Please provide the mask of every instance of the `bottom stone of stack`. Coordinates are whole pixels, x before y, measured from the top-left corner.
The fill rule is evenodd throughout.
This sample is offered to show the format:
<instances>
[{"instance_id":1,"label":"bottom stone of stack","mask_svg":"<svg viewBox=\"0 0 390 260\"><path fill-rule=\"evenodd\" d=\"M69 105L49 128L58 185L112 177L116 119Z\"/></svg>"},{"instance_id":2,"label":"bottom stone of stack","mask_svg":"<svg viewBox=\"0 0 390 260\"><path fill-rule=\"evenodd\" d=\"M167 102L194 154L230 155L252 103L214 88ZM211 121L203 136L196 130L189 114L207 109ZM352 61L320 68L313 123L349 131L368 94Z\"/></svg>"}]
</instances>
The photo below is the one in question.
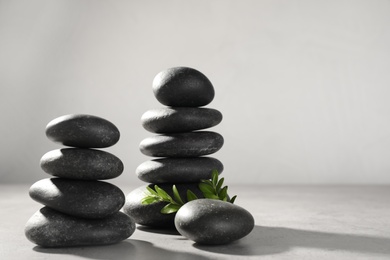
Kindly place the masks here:
<instances>
[{"instance_id":1,"label":"bottom stone of stack","mask_svg":"<svg viewBox=\"0 0 390 260\"><path fill-rule=\"evenodd\" d=\"M43 247L60 247L81 246L100 245L117 243L131 236L135 230L135 223L131 218L122 212L118 212L106 218L98 219L88 219L80 218L61 213L48 207L43 207L32 216L28 221L25 228L25 236L32 242Z\"/></svg>"},{"instance_id":2,"label":"bottom stone of stack","mask_svg":"<svg viewBox=\"0 0 390 260\"><path fill-rule=\"evenodd\" d=\"M174 218L176 213L166 214L161 213L161 209L169 203L165 202L158 202L151 204L145 205L140 202L146 196L145 192L147 191L146 187L148 186L154 189L154 184L150 184L139 187L127 195L125 204L122 210L128 215L138 224L146 226L161 228L175 228L174 222ZM204 198L203 193L199 190L198 186L199 182L195 183L189 183L175 184L183 201L187 201L187 189L191 190L198 198ZM173 198L172 186L175 185L172 183L166 183L164 184L158 184L159 187L165 191Z\"/></svg>"}]
</instances>

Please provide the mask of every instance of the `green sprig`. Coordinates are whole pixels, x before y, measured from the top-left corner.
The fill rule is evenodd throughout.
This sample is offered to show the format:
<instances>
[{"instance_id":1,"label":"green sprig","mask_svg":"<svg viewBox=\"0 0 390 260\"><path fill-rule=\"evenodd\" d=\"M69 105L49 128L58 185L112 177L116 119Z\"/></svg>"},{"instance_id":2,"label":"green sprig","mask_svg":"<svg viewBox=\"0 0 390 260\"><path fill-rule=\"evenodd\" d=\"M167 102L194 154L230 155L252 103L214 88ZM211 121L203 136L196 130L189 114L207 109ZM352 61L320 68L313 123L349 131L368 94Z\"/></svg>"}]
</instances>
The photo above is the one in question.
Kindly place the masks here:
<instances>
[{"instance_id":1,"label":"green sprig","mask_svg":"<svg viewBox=\"0 0 390 260\"><path fill-rule=\"evenodd\" d=\"M159 185L155 185L153 190L150 186L146 187L145 196L141 201L141 204L145 205L152 204L158 202L165 202L169 203L161 209L161 213L165 214L169 214L177 212L186 202L182 199L175 184L172 187L173 198L165 191L158 186ZM219 175L218 170L213 170L212 173L211 179L207 180L201 180L198 186L201 191L203 195L206 199L214 199L234 203L237 196L233 196L230 200L227 192L228 186L221 187L224 182L224 178L218 179ZM187 196L187 202L198 199L198 198L192 191L188 189L186 194Z\"/></svg>"},{"instance_id":2,"label":"green sprig","mask_svg":"<svg viewBox=\"0 0 390 260\"><path fill-rule=\"evenodd\" d=\"M155 185L153 190L150 186L146 187L145 196L141 201L141 204L146 205L158 202L167 202L168 204L161 209L161 213L168 214L176 212L180 207L184 205L184 203L179 194L176 186L174 184L172 188L173 194L173 198L165 191L162 189L157 185Z\"/></svg>"},{"instance_id":3,"label":"green sprig","mask_svg":"<svg viewBox=\"0 0 390 260\"><path fill-rule=\"evenodd\" d=\"M213 170L211 180L201 180L201 183L199 184L199 188L202 192L205 198L212 199L220 200L229 202L234 203L235 200L237 196L235 196L231 199L229 199L227 191L228 190L228 186L226 186L222 188L222 186L224 182L224 177L219 180L218 179L219 175L217 170Z\"/></svg>"}]
</instances>

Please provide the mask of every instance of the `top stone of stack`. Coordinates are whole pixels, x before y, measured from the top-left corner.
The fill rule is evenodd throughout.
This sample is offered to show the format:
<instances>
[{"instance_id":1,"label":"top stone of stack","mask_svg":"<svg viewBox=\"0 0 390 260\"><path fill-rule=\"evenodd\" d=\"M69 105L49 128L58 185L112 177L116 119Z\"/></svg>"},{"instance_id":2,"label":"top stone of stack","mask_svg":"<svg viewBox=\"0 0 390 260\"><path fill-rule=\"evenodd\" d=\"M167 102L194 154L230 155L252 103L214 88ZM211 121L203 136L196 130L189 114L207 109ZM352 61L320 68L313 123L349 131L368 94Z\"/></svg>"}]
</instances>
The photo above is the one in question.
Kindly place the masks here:
<instances>
[{"instance_id":1,"label":"top stone of stack","mask_svg":"<svg viewBox=\"0 0 390 260\"><path fill-rule=\"evenodd\" d=\"M174 107L200 107L209 104L213 99L215 94L213 86L209 79L202 73L194 69L186 67L174 67L163 71L157 74L153 81L153 92L158 101L164 105Z\"/></svg>"},{"instance_id":2,"label":"top stone of stack","mask_svg":"<svg viewBox=\"0 0 390 260\"><path fill-rule=\"evenodd\" d=\"M104 148L112 146L117 143L120 137L120 133L117 127L112 123L105 119L96 116L81 114L72 114L59 117L49 122L49 123L46 127L46 135L51 141L60 143L66 146L69 146L81 148Z\"/></svg>"}]
</instances>

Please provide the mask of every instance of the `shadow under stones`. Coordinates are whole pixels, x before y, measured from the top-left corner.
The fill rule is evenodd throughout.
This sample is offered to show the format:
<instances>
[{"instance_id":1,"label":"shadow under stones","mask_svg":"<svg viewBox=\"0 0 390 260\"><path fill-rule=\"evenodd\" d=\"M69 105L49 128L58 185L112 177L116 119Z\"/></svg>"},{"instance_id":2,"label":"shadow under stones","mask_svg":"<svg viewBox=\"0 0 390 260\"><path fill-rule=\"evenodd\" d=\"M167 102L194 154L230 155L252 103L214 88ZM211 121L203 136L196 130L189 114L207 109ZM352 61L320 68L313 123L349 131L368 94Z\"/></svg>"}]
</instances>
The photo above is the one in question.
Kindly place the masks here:
<instances>
[{"instance_id":1,"label":"shadow under stones","mask_svg":"<svg viewBox=\"0 0 390 260\"><path fill-rule=\"evenodd\" d=\"M152 233L160 234L171 235L180 235L180 233L174 228L160 228L145 226L140 225L138 226L137 224L137 229L141 231Z\"/></svg>"},{"instance_id":2,"label":"shadow under stones","mask_svg":"<svg viewBox=\"0 0 390 260\"><path fill-rule=\"evenodd\" d=\"M154 246L152 243L140 240L127 239L117 244L110 245L78 247L56 248L45 248L37 246L32 249L37 252L51 254L71 255L91 259L108 259L112 260L135 259L153 259L157 258L162 260L167 259L171 260L176 259L203 260L208 259L200 255L188 253L177 252Z\"/></svg>"},{"instance_id":3,"label":"shadow under stones","mask_svg":"<svg viewBox=\"0 0 390 260\"><path fill-rule=\"evenodd\" d=\"M256 226L253 230L247 237L230 244L217 246L203 245L195 243L193 246L198 249L217 253L235 255L265 255L282 253L296 247L310 248L314 248L332 251L336 250L365 253L373 253L377 254L390 255L390 238L339 233L312 231L278 227L266 227Z\"/></svg>"},{"instance_id":4,"label":"shadow under stones","mask_svg":"<svg viewBox=\"0 0 390 260\"><path fill-rule=\"evenodd\" d=\"M124 256L132 256L136 250L135 246L127 240L125 240L119 243L110 245L89 246L71 247L61 247L49 248L37 246L33 248L34 251L42 253L50 254L73 255L93 259L111 259L115 260L124 259Z\"/></svg>"}]
</instances>

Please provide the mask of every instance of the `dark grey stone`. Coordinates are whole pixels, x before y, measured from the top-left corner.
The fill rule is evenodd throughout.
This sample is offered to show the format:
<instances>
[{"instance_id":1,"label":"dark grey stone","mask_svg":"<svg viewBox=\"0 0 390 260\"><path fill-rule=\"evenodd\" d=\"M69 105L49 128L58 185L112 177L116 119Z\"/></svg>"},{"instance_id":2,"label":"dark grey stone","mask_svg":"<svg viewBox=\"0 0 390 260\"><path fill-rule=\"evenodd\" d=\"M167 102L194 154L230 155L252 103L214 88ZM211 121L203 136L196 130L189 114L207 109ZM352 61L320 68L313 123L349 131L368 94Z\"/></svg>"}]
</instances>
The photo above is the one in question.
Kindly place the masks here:
<instances>
[{"instance_id":1,"label":"dark grey stone","mask_svg":"<svg viewBox=\"0 0 390 260\"><path fill-rule=\"evenodd\" d=\"M48 138L54 142L60 143L64 145L82 148L105 148L114 145L120 139L120 133L117 127L110 122L102 118L96 116L80 114L72 114L70 115L65 115L52 120L46 127L46 134Z\"/></svg>"},{"instance_id":2,"label":"dark grey stone","mask_svg":"<svg viewBox=\"0 0 390 260\"><path fill-rule=\"evenodd\" d=\"M247 210L231 203L217 200L205 199L198 199L190 202L181 207L177 213L175 219L175 227L180 234L200 244L205 244L216 245L229 243L244 237L250 233L254 227L254 218Z\"/></svg>"},{"instance_id":3,"label":"dark grey stone","mask_svg":"<svg viewBox=\"0 0 390 260\"><path fill-rule=\"evenodd\" d=\"M215 94L213 86L209 79L202 73L194 69L186 67L175 67L164 70L157 74L153 81L153 92L158 101L164 105L178 107L198 107L208 105L213 99Z\"/></svg>"},{"instance_id":4,"label":"dark grey stone","mask_svg":"<svg viewBox=\"0 0 390 260\"><path fill-rule=\"evenodd\" d=\"M223 164L217 159L210 157L195 157L193 158L166 158L147 161L138 166L136 170L136 174L140 180L151 183L175 183L198 182L202 179L211 179L212 170L216 169L221 174L223 170Z\"/></svg>"},{"instance_id":5,"label":"dark grey stone","mask_svg":"<svg viewBox=\"0 0 390 260\"><path fill-rule=\"evenodd\" d=\"M100 245L117 243L131 236L135 230L135 224L132 219L122 212L118 212L109 217L101 219L87 219L79 218L64 214L50 208L44 207L35 213L28 221L25 227L25 236L32 242L43 247L64 247L79 246Z\"/></svg>"},{"instance_id":6,"label":"dark grey stone","mask_svg":"<svg viewBox=\"0 0 390 260\"><path fill-rule=\"evenodd\" d=\"M38 202L58 211L77 217L88 218L103 218L113 214L120 210L125 201L125 197L123 193L119 188L112 184L100 181L85 181L57 178L39 180L31 186L29 191L30 197Z\"/></svg>"},{"instance_id":7,"label":"dark grey stone","mask_svg":"<svg viewBox=\"0 0 390 260\"><path fill-rule=\"evenodd\" d=\"M123 172L124 167L122 161L112 154L101 150L76 148L65 148L51 151L45 154L41 159L40 163L41 167L45 172L55 176L66 178L86 180L109 179L117 177Z\"/></svg>"},{"instance_id":8,"label":"dark grey stone","mask_svg":"<svg viewBox=\"0 0 390 260\"><path fill-rule=\"evenodd\" d=\"M200 131L198 132L168 134L155 136L144 139L140 144L140 149L143 154L156 157L196 157L211 154L216 152L223 146L224 140L220 134L208 131Z\"/></svg>"},{"instance_id":9,"label":"dark grey stone","mask_svg":"<svg viewBox=\"0 0 390 260\"><path fill-rule=\"evenodd\" d=\"M175 213L169 214L164 214L160 212L163 207L168 204L165 202L159 202L147 205L141 204L141 200L145 197L145 192L148 185L144 185L134 190L126 196L126 201L124 206L123 211L127 214L138 224L154 227L165 228L174 228L174 221ZM176 184L176 186L182 199L186 200L187 196L186 195L187 190L189 189L195 193L199 198L205 198L201 192L198 187L198 183L188 183L186 184ZM173 184L172 183L168 184L159 184L158 186L167 192L171 196L173 197L172 188ZM149 187L154 187L154 184L150 184Z\"/></svg>"},{"instance_id":10,"label":"dark grey stone","mask_svg":"<svg viewBox=\"0 0 390 260\"><path fill-rule=\"evenodd\" d=\"M209 128L218 125L222 120L222 114L218 110L207 108L176 107L167 108L153 109L146 112L142 115L141 121L144 128L149 131L155 133L170 133L189 132L191 131Z\"/></svg>"}]
</instances>

